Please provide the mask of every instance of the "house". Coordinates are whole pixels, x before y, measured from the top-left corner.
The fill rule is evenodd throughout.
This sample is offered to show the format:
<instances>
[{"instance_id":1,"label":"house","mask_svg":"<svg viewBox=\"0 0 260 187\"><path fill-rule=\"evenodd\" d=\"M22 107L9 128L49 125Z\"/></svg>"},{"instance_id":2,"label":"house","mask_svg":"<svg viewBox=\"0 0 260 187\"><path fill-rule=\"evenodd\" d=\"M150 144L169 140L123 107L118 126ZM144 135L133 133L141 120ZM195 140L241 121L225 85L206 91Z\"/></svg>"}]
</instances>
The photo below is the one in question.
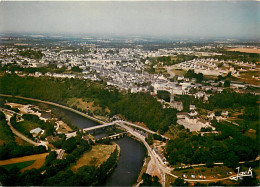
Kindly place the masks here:
<instances>
[{"instance_id":1,"label":"house","mask_svg":"<svg viewBox=\"0 0 260 187\"><path fill-rule=\"evenodd\" d=\"M172 101L170 104L171 107L177 109L177 111L182 111L183 109L183 103L181 102L176 101Z\"/></svg>"},{"instance_id":2,"label":"house","mask_svg":"<svg viewBox=\"0 0 260 187\"><path fill-rule=\"evenodd\" d=\"M185 116L185 120L191 123L194 123L194 119L197 119L198 114L197 111L193 110L192 110Z\"/></svg>"},{"instance_id":3,"label":"house","mask_svg":"<svg viewBox=\"0 0 260 187\"><path fill-rule=\"evenodd\" d=\"M40 128L38 127L36 128L31 130L30 133L37 136L38 135L44 131Z\"/></svg>"},{"instance_id":4,"label":"house","mask_svg":"<svg viewBox=\"0 0 260 187\"><path fill-rule=\"evenodd\" d=\"M197 122L201 127L211 127L208 121L206 121L202 119L198 119Z\"/></svg>"},{"instance_id":5,"label":"house","mask_svg":"<svg viewBox=\"0 0 260 187\"><path fill-rule=\"evenodd\" d=\"M204 93L202 92L198 92L196 93L195 94L195 98L200 98L204 96Z\"/></svg>"},{"instance_id":6,"label":"house","mask_svg":"<svg viewBox=\"0 0 260 187\"><path fill-rule=\"evenodd\" d=\"M37 77L42 76L42 73L40 72L35 72L35 76Z\"/></svg>"},{"instance_id":7,"label":"house","mask_svg":"<svg viewBox=\"0 0 260 187\"><path fill-rule=\"evenodd\" d=\"M179 81L184 80L184 76L183 75L179 75L177 79Z\"/></svg>"},{"instance_id":8,"label":"house","mask_svg":"<svg viewBox=\"0 0 260 187\"><path fill-rule=\"evenodd\" d=\"M196 106L194 105L190 105L190 110L195 110L196 108Z\"/></svg>"},{"instance_id":9,"label":"house","mask_svg":"<svg viewBox=\"0 0 260 187\"><path fill-rule=\"evenodd\" d=\"M221 114L221 116L227 118L229 113L227 112L229 111L222 111Z\"/></svg>"},{"instance_id":10,"label":"house","mask_svg":"<svg viewBox=\"0 0 260 187\"><path fill-rule=\"evenodd\" d=\"M177 113L177 119L185 119L185 117L186 117L188 113L186 112L181 112Z\"/></svg>"},{"instance_id":11,"label":"house","mask_svg":"<svg viewBox=\"0 0 260 187\"><path fill-rule=\"evenodd\" d=\"M209 94L206 94L203 99L204 102L208 101L208 100L210 96Z\"/></svg>"},{"instance_id":12,"label":"house","mask_svg":"<svg viewBox=\"0 0 260 187\"><path fill-rule=\"evenodd\" d=\"M213 112L212 112L208 114L207 117L207 118L211 120L215 117L215 113Z\"/></svg>"}]
</instances>

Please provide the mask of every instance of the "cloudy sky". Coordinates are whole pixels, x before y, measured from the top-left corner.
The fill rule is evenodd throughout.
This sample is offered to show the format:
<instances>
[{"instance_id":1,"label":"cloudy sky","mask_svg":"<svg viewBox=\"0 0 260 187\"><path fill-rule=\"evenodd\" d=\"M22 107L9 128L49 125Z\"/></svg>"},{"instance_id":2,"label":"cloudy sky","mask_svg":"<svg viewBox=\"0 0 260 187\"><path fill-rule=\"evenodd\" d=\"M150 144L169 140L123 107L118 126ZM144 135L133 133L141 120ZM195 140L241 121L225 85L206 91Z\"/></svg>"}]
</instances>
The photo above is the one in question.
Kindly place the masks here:
<instances>
[{"instance_id":1,"label":"cloudy sky","mask_svg":"<svg viewBox=\"0 0 260 187\"><path fill-rule=\"evenodd\" d=\"M201 2L194 2L190 1L184 2L120 2L116 1L104 2L43 2L2 2L0 4L0 32L21 32L44 33L64 33L109 34L132 35L144 35L181 37L185 36L200 37L229 37L252 38L260 38L260 2L243 2L239 1L217 2L213 1Z\"/></svg>"}]
</instances>

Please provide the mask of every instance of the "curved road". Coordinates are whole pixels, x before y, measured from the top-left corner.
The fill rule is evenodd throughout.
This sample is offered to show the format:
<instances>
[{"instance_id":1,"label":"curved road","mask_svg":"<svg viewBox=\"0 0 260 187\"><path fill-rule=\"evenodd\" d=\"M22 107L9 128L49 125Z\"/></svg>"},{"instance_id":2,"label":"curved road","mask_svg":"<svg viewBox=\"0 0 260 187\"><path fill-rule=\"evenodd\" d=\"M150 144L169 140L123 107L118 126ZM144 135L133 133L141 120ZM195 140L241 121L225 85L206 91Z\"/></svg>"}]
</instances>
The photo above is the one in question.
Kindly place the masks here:
<instances>
[{"instance_id":1,"label":"curved road","mask_svg":"<svg viewBox=\"0 0 260 187\"><path fill-rule=\"evenodd\" d=\"M37 143L30 139L25 136L19 132L11 125L10 121L11 115L5 114L6 116L7 122L10 127L10 128L15 135L16 135L27 142L35 146L43 145L41 143Z\"/></svg>"}]
</instances>

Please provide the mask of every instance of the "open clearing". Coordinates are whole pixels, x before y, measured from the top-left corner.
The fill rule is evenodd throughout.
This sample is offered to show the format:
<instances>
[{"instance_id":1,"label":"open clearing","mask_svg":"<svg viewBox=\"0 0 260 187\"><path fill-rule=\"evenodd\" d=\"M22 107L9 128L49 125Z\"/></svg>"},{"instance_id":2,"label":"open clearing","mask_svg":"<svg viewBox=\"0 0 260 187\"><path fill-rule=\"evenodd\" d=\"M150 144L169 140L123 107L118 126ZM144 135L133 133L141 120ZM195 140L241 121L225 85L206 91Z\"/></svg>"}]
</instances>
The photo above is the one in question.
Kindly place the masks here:
<instances>
[{"instance_id":1,"label":"open clearing","mask_svg":"<svg viewBox=\"0 0 260 187\"><path fill-rule=\"evenodd\" d=\"M42 153L44 154L39 154L28 156L21 157L9 159L7 160L1 160L0 162L0 166L3 165L7 165L11 164L20 163L28 161L32 161L36 160L35 161L32 165L27 166L29 167L24 168L21 170L22 172L26 170L34 168L38 169L39 168L44 164L46 156L50 153Z\"/></svg>"},{"instance_id":2,"label":"open clearing","mask_svg":"<svg viewBox=\"0 0 260 187\"><path fill-rule=\"evenodd\" d=\"M102 108L98 106L94 106L94 102L92 101L88 101L88 99L86 98L71 98L69 99L68 99L67 103L70 107L77 106L77 108L79 108L83 110L87 110L85 111L89 110L93 112L96 110L100 110L101 112ZM106 110L107 112L111 112L107 109Z\"/></svg>"},{"instance_id":3,"label":"open clearing","mask_svg":"<svg viewBox=\"0 0 260 187\"><path fill-rule=\"evenodd\" d=\"M39 127L41 126L37 123L31 121L25 120L20 122L19 121L18 125L15 126L16 129L21 132L28 131L29 131L38 127Z\"/></svg>"},{"instance_id":4,"label":"open clearing","mask_svg":"<svg viewBox=\"0 0 260 187\"><path fill-rule=\"evenodd\" d=\"M260 49L256 48L228 48L227 51L235 51L247 53L256 53L260 54Z\"/></svg>"},{"instance_id":5,"label":"open clearing","mask_svg":"<svg viewBox=\"0 0 260 187\"><path fill-rule=\"evenodd\" d=\"M0 166L3 167L8 170L12 168L12 167L16 167L20 169L20 170L27 167L31 165L35 162L35 160L31 160L29 161L21 162L12 164L4 165Z\"/></svg>"},{"instance_id":6,"label":"open clearing","mask_svg":"<svg viewBox=\"0 0 260 187\"><path fill-rule=\"evenodd\" d=\"M116 146L116 144L112 144L114 145L94 145L91 150L83 154L81 158L77 161L76 165L72 166L72 171L77 171L77 169L85 165L90 165L99 166L105 161L109 158L110 154L115 150Z\"/></svg>"},{"instance_id":7,"label":"open clearing","mask_svg":"<svg viewBox=\"0 0 260 187\"><path fill-rule=\"evenodd\" d=\"M16 145L29 146L33 146L31 144L25 141L19 137L15 135L14 134L15 142L18 144Z\"/></svg>"},{"instance_id":8,"label":"open clearing","mask_svg":"<svg viewBox=\"0 0 260 187\"><path fill-rule=\"evenodd\" d=\"M179 69L171 69L172 72L176 75L183 75L187 72L185 70Z\"/></svg>"}]
</instances>

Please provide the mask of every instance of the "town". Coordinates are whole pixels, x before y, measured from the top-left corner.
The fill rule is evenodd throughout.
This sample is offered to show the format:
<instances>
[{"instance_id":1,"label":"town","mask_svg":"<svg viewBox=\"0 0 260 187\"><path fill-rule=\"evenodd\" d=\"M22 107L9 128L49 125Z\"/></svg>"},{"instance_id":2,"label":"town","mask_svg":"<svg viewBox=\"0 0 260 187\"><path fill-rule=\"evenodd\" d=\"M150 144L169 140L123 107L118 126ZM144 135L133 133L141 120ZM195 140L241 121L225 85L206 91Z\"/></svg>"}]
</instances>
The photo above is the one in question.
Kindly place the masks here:
<instances>
[{"instance_id":1,"label":"town","mask_svg":"<svg viewBox=\"0 0 260 187\"><path fill-rule=\"evenodd\" d=\"M189 47L182 44L169 46L161 43L157 49L152 49L155 44L147 42L135 45L130 42L131 47L119 47L111 42L108 47L105 40L96 44L88 44L81 40L69 45L68 41L59 41L52 45L41 44L37 47L30 47L32 39L29 35L22 43L16 43L17 39L8 39L15 42L11 45L0 45L1 77L12 76L14 80L20 78L24 81L31 77L36 80L40 79L46 81L64 80L68 85L73 79L88 85L96 84L104 85L102 89L112 91L117 90L122 94L148 94L144 97L152 97L164 111L172 111L168 118L172 118L155 127L149 127L145 118L137 121L119 113L111 116L111 107L104 108L100 107L101 103L94 103L88 98L64 98L62 105L47 101L37 100L30 98L14 95L14 97L36 102L41 102L70 110L97 122L102 125L85 126L80 135L76 130L77 122L73 123L65 117L54 118L49 116L58 115L55 109L45 108L45 112L36 105L21 105L18 100L13 100L7 89L1 92L2 102L1 109L4 113L13 132L19 137L35 146L43 146L56 152L56 159L64 160L64 155L71 152L60 141L68 142L79 136L94 148L101 146L106 149L102 143L119 138L123 138L126 134L141 141L146 147L149 157L145 159L142 171L140 177L146 173L150 176L157 177L152 179L160 182L163 186L172 181L171 177L180 179L187 183L223 181L234 178L235 172L230 169L233 165L222 160L217 163L217 157L209 163L202 161L182 161L172 160L171 154L178 154L170 148L177 139L186 134L208 138L216 136L222 136L224 129L219 128L219 124L224 124L229 128L241 129L251 137L258 136L256 122L251 125L244 125L248 120L241 118L241 111L243 116L250 115L250 124L253 118L247 111L247 105L255 107L255 99L259 97L260 90L259 85L259 75L260 65L255 56L245 57L243 61L234 56L229 57L228 50L238 48L248 48L259 50L257 46L212 43L201 47L195 44ZM217 176L211 172L201 172L196 175L191 167L202 167L202 171L207 171L212 165L216 165L213 173L218 173ZM243 101L237 108L231 107L244 95L248 95L248 101ZM259 156L255 159L252 153L249 161L258 162ZM138 178L137 185L144 183L144 178ZM225 100L223 97L230 98L234 97L237 101ZM248 161L241 158L238 163L242 164ZM40 123L49 123L52 127L46 127ZM81 161L78 160L75 167L79 167ZM223 102L218 102L218 98L223 98ZM230 171L223 173L223 168ZM29 115L37 115L37 119ZM167 123L167 127L163 127L163 123ZM95 135L100 131L102 135ZM47 154L42 150L41 154ZM3 43L8 40L4 38Z\"/></svg>"}]
</instances>

